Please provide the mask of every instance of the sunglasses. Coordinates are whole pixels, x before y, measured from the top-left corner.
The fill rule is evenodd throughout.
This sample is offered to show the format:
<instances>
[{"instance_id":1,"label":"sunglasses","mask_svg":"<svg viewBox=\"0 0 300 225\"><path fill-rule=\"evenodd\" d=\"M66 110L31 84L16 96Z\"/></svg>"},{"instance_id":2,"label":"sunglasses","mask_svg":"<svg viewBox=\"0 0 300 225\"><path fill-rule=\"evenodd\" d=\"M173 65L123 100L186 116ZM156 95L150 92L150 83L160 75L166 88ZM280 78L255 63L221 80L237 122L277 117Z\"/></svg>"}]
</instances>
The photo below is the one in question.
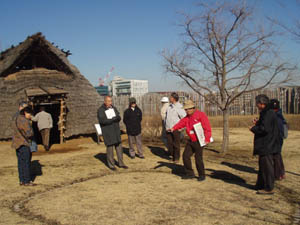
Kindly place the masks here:
<instances>
[{"instance_id":1,"label":"sunglasses","mask_svg":"<svg viewBox=\"0 0 300 225\"><path fill-rule=\"evenodd\" d=\"M185 109L187 111L188 110L195 109L195 107L191 108Z\"/></svg>"}]
</instances>

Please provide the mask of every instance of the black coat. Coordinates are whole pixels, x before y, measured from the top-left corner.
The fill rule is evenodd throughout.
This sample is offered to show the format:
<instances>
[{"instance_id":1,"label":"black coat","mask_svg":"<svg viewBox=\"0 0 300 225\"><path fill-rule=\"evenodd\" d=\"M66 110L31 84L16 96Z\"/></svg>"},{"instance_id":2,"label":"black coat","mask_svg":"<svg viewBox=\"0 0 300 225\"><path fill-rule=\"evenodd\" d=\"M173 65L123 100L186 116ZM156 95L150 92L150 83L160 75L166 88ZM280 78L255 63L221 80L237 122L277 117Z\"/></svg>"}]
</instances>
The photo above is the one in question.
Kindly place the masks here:
<instances>
[{"instance_id":1,"label":"black coat","mask_svg":"<svg viewBox=\"0 0 300 225\"><path fill-rule=\"evenodd\" d=\"M136 136L140 134L141 134L141 126L142 116L142 112L139 107L138 108L136 105L135 110L133 110L130 108L126 109L124 113L123 121L126 126L127 134L131 136Z\"/></svg>"},{"instance_id":2,"label":"black coat","mask_svg":"<svg viewBox=\"0 0 300 225\"><path fill-rule=\"evenodd\" d=\"M113 108L115 112L116 115L117 116L111 119L108 119L105 112L108 108L103 104L98 110L98 117L99 123L101 127L102 133L104 140L105 145L108 146L115 145L121 143L121 133L119 123L122 120L118 111L114 106Z\"/></svg>"},{"instance_id":3,"label":"black coat","mask_svg":"<svg viewBox=\"0 0 300 225\"><path fill-rule=\"evenodd\" d=\"M251 128L251 131L255 134L254 139L254 155L267 155L276 153L280 152L280 131L278 125L277 117L275 112L267 107L261 113L260 111L260 116L255 126Z\"/></svg>"}]
</instances>

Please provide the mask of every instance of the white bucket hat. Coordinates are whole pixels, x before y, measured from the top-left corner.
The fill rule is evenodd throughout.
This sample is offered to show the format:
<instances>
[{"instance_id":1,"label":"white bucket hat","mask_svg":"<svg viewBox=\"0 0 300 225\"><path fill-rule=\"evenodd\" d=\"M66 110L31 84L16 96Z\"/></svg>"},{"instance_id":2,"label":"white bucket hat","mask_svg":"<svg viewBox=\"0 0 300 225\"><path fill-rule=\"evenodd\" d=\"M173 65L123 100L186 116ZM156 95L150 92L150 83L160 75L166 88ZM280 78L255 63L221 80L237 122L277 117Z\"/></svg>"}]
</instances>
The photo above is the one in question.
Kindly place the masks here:
<instances>
[{"instance_id":1,"label":"white bucket hat","mask_svg":"<svg viewBox=\"0 0 300 225\"><path fill-rule=\"evenodd\" d=\"M163 97L161 100L162 103L168 103L169 102L169 98L167 97Z\"/></svg>"}]
</instances>

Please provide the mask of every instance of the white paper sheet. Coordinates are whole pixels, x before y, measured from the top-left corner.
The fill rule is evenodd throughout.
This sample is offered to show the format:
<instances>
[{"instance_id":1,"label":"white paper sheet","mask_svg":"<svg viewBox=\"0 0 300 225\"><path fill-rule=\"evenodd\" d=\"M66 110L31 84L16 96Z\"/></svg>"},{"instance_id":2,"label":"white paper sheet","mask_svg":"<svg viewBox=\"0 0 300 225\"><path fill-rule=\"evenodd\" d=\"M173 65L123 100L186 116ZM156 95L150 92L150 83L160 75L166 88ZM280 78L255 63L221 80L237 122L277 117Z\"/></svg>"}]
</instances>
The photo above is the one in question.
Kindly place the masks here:
<instances>
[{"instance_id":1,"label":"white paper sheet","mask_svg":"<svg viewBox=\"0 0 300 225\"><path fill-rule=\"evenodd\" d=\"M102 130L100 126L100 124L94 124L95 127L97 132L98 136L102 135Z\"/></svg>"},{"instance_id":2,"label":"white paper sheet","mask_svg":"<svg viewBox=\"0 0 300 225\"><path fill-rule=\"evenodd\" d=\"M205 141L205 137L203 128L201 124L202 123L198 123L193 125L194 127L195 132L201 147L202 147L206 145ZM210 142L213 142L214 141L212 137L210 138Z\"/></svg>"},{"instance_id":3,"label":"white paper sheet","mask_svg":"<svg viewBox=\"0 0 300 225\"><path fill-rule=\"evenodd\" d=\"M116 117L116 116L115 112L113 108L111 108L107 110L106 109L105 113L108 119L112 119L112 118Z\"/></svg>"}]
</instances>

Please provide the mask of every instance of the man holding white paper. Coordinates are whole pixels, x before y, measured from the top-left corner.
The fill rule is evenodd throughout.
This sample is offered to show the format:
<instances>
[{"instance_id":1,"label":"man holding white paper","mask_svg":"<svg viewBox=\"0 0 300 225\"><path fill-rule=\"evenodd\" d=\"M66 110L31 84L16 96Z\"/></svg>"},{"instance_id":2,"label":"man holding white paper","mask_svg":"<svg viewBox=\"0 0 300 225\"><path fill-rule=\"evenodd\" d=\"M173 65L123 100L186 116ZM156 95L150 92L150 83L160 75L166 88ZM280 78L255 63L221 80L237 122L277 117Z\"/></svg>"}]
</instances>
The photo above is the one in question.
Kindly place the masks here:
<instances>
[{"instance_id":1,"label":"man holding white paper","mask_svg":"<svg viewBox=\"0 0 300 225\"><path fill-rule=\"evenodd\" d=\"M184 108L187 114L187 116L182 119L174 126L168 131L172 132L186 127L186 131L190 139L187 143L183 155L183 159L186 175L183 179L191 179L196 178L193 170L192 165L191 158L194 153L195 155L195 160L198 173L199 176L197 181L201 181L205 180L205 173L203 159L203 146L211 142L211 128L210 123L205 113L195 109L195 105L193 101L187 100L184 104ZM202 131L205 139L204 140L199 136Z\"/></svg>"},{"instance_id":2,"label":"man holding white paper","mask_svg":"<svg viewBox=\"0 0 300 225\"><path fill-rule=\"evenodd\" d=\"M116 149L118 161L118 166L121 168L128 169L128 167L124 164L123 159L123 150L121 142L121 133L119 125L121 118L118 111L112 104L112 99L110 96L106 96L104 100L104 104L98 109L98 117L99 123L101 127L102 133L104 140L104 142L107 148L107 163L109 168L114 171L116 170L114 158L114 148Z\"/></svg>"}]
</instances>

